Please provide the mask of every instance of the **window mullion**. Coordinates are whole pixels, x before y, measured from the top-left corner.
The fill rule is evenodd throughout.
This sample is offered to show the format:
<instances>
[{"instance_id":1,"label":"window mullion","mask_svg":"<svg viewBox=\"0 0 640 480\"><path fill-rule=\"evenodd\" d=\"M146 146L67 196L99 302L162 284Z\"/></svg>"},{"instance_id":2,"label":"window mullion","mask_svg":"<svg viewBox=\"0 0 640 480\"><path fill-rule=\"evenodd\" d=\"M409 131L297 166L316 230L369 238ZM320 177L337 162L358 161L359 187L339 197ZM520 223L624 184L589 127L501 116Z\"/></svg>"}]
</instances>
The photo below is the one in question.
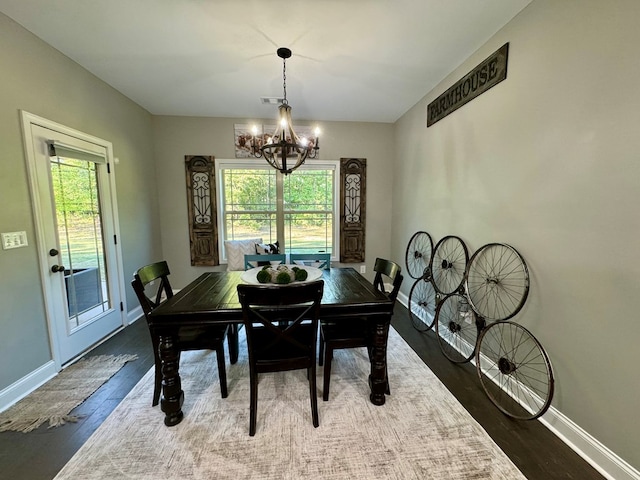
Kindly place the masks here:
<instances>
[{"instance_id":1,"label":"window mullion","mask_svg":"<svg viewBox=\"0 0 640 480\"><path fill-rule=\"evenodd\" d=\"M276 174L276 225L277 239L279 243L280 249L282 252L286 252L284 209L284 176L279 170Z\"/></svg>"}]
</instances>

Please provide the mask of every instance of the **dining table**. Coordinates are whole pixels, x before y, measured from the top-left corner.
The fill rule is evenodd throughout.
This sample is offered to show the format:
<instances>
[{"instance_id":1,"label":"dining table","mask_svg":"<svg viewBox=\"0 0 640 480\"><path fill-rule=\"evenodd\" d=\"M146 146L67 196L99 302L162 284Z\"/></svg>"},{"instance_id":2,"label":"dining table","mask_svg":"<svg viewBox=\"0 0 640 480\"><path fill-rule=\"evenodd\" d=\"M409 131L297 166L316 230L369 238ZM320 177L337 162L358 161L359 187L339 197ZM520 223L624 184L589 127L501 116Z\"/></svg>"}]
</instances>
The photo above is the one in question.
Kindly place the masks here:
<instances>
[{"instance_id":1,"label":"dining table","mask_svg":"<svg viewBox=\"0 0 640 480\"><path fill-rule=\"evenodd\" d=\"M180 353L176 348L176 334L180 327L195 327L216 323L229 323L235 333L243 320L242 309L238 298L237 285L246 282L246 272L236 271L210 271L202 274L151 312L149 320L150 326L160 335L159 354L162 364L162 388L161 409L165 416L164 423L168 426L178 425L183 418L182 407L185 393L182 389L179 368ZM320 310L320 319L336 322L348 322L353 319L367 317L372 325L372 341L369 355L371 366L369 378L370 400L374 405L384 405L387 386L386 353L388 334L394 303L386 294L376 289L372 283L354 269L349 267L322 270L320 276L325 283ZM230 347L230 357L233 364L238 358L237 333Z\"/></svg>"}]
</instances>

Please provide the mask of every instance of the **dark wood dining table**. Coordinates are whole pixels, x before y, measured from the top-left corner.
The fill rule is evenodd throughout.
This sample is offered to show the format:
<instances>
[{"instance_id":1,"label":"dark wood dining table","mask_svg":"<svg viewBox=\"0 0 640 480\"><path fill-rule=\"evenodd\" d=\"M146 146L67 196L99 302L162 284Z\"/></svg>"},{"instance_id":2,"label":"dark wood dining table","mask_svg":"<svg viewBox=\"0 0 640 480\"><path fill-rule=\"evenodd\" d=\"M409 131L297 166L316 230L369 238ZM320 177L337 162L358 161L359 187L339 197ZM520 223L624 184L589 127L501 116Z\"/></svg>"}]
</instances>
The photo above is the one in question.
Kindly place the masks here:
<instances>
[{"instance_id":1,"label":"dark wood dining table","mask_svg":"<svg viewBox=\"0 0 640 480\"><path fill-rule=\"evenodd\" d=\"M183 417L182 406L184 399L179 372L179 353L175 347L175 337L177 329L184 326L198 326L214 323L231 323L236 328L242 321L242 312L237 293L237 285L244 282L241 277L243 272L205 272L153 311L150 316L151 326L159 332L160 338L159 348L163 374L161 408L165 416L165 425L172 426L180 423ZM352 268L335 268L322 271L322 278L325 282L320 315L321 319L348 322L351 318L367 316L374 325L373 331L371 359L370 386L370 401L376 405L384 405L387 384L386 371L386 353L388 333L394 303L383 293L379 291L366 279ZM233 364L239 355L237 344L229 350Z\"/></svg>"}]
</instances>

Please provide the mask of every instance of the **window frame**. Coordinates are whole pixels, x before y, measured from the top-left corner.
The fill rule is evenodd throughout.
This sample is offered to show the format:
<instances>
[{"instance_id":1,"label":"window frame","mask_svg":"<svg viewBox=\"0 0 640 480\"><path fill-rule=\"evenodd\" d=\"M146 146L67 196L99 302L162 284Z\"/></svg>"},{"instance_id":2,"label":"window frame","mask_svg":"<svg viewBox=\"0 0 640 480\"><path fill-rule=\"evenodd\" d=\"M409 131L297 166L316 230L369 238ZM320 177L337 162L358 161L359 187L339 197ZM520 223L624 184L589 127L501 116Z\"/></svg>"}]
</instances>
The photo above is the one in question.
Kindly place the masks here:
<instances>
[{"instance_id":1,"label":"window frame","mask_svg":"<svg viewBox=\"0 0 640 480\"><path fill-rule=\"evenodd\" d=\"M222 170L227 169L273 170L273 168L261 159L215 159L215 170L217 206L218 249L220 253L220 264L227 264L227 256L224 247L226 236L224 212L225 206L225 195ZM333 219L332 224L333 231L331 261L338 261L340 257L340 160L313 160L312 162L308 161L290 175L294 175L300 171L325 170L333 170ZM284 235L284 201L283 197L284 187L284 175L276 170L276 215L278 226L277 231ZM287 248L283 243L282 248ZM282 243L285 239L279 239Z\"/></svg>"}]
</instances>

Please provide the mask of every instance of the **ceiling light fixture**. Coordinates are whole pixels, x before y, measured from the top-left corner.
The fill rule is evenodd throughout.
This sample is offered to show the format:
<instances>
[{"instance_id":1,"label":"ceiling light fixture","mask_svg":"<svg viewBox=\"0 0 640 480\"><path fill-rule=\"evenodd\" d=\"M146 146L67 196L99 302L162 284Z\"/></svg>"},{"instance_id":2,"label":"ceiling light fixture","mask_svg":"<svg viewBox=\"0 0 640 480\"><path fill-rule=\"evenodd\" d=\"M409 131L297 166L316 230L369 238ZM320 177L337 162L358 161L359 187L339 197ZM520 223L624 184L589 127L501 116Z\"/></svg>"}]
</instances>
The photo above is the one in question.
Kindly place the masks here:
<instances>
[{"instance_id":1,"label":"ceiling light fixture","mask_svg":"<svg viewBox=\"0 0 640 480\"><path fill-rule=\"evenodd\" d=\"M287 102L286 81L286 59L290 58L292 54L291 50L285 47L277 49L277 55L283 59L283 98L279 110L279 122L272 136L267 136L263 139L257 139L257 130L254 126L252 142L254 156L263 158L274 168L286 175L301 166L307 158L315 158L319 149L319 129L315 129L315 138L310 139L305 137L299 138L293 128L291 117L291 108ZM260 146L260 140L267 141Z\"/></svg>"}]
</instances>

